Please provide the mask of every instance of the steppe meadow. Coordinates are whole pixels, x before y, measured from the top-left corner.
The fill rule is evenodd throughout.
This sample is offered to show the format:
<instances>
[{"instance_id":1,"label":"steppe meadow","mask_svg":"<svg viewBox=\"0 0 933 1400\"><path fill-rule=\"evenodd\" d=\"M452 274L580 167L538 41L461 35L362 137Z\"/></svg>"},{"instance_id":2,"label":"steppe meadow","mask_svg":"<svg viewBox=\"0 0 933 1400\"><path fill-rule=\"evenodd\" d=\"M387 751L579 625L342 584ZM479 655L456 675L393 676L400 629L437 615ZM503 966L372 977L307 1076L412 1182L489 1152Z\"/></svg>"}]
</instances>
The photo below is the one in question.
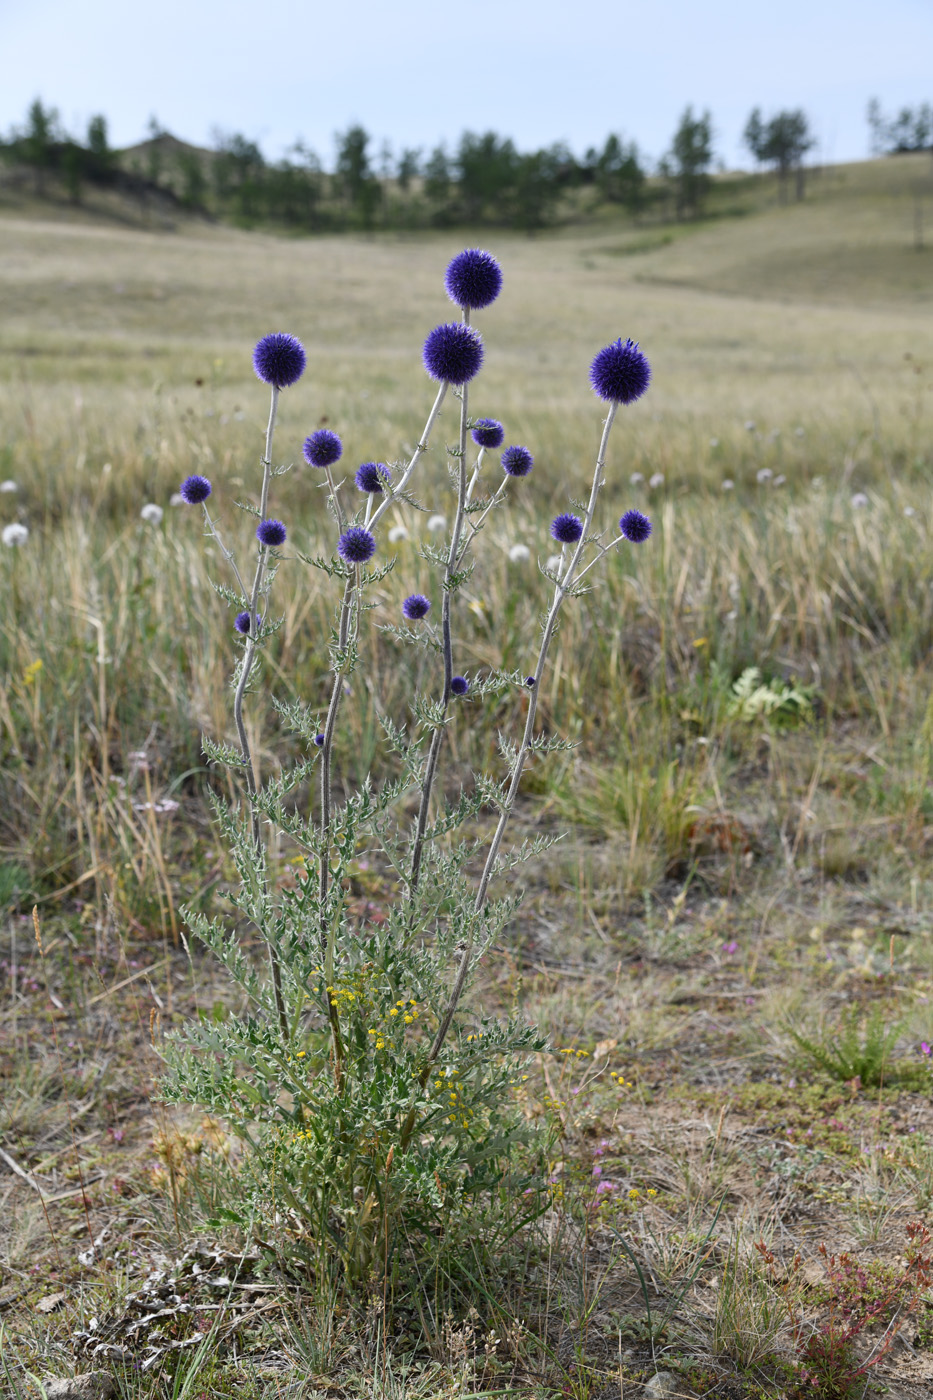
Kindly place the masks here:
<instances>
[{"instance_id":1,"label":"steppe meadow","mask_svg":"<svg viewBox=\"0 0 933 1400\"><path fill-rule=\"evenodd\" d=\"M23 1400L76 1373L101 1372L120 1400L556 1397L929 1397L933 1377L933 247L917 245L914 187L929 176L928 152L823 170L800 203L778 204L770 178L745 183L737 210L692 223L639 225L621 216L531 236L464 232L283 237L180 217L171 229L12 197L0 203L0 976L0 1392ZM301 444L321 428L340 434L344 454L333 470L351 514L359 463L410 461L437 393L420 360L431 327L458 317L443 288L450 258L479 242L502 265L502 295L473 316L486 348L468 403L535 458L475 539L475 569L451 585L454 664L472 690L424 725L444 738L435 810L463 803L458 895L436 904L437 939L480 876L509 752L534 700L536 733L571 742L529 756L506 840L531 859L492 878L503 913L456 1019L457 1060L489 1096L504 1025L537 1028L502 1049L502 1175L488 1175L500 1102L451 1091L424 1056L438 1025L428 992L397 984L414 1075L450 1098L476 1190L448 1188L440 1129L423 1178L405 1175L412 1126L384 1130L376 1184L327 1197L311 1151L316 1083L336 1078L356 999L372 1011L378 954L359 954L352 977L318 967L323 1020L296 1010L286 1054L250 999L267 981L267 939L233 896L243 873L215 811L245 812L243 770L210 761L203 745L236 746L231 679L242 652L224 557L179 484L204 475L224 545L254 568L256 511L270 399L250 360L261 336L288 331L305 345L306 372L279 395L270 514L287 522L261 638L261 677L243 708L253 764L268 783L308 760L295 707L326 715L342 579L303 560L335 560L339 530ZM349 812L367 774L404 831L417 816L417 791L402 786L382 721L411 725L413 695L439 693L443 660L404 634L402 600L423 592L442 613L437 559L455 519L459 410L450 392L410 489L387 510L328 752L336 804ZM649 391L616 414L595 523L612 535L626 510L651 519L650 539L611 551L567 604L532 698L541 622L554 589L552 517L585 508L606 410L587 378L593 355L620 337L638 341L653 370ZM164 1060L174 1032L194 1025L208 1048L241 1024L287 1083L265 1107L295 1130L258 1157L209 1097L166 1092ZM335 881L345 936L381 955L408 896L400 871L347 820ZM295 902L311 882L315 856L264 808L263 899ZM246 967L239 984L190 925L215 918ZM317 802L310 767L279 792L306 815ZM229 1101L260 1072L239 1058L223 1068ZM295 1065L315 1063L303 1107ZM481 482L503 479L492 453Z\"/></svg>"}]
</instances>

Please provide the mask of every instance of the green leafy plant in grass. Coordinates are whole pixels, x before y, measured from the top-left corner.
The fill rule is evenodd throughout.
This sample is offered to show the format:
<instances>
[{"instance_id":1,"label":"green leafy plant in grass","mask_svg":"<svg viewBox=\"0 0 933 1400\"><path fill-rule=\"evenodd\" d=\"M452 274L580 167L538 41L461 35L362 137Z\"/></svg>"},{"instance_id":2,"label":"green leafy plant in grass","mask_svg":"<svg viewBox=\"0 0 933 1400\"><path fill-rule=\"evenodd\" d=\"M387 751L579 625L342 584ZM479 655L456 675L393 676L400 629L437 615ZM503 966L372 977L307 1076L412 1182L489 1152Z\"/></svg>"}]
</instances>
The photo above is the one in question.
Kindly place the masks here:
<instances>
[{"instance_id":1,"label":"green leafy plant in grass","mask_svg":"<svg viewBox=\"0 0 933 1400\"><path fill-rule=\"evenodd\" d=\"M894 1051L906 1024L904 1020L891 1020L885 1006L875 1005L865 1014L854 1008L845 1014L833 1029L823 1028L817 1036L808 1035L795 1026L788 1024L787 1030L794 1042L812 1064L834 1079L844 1082L858 1080L864 1087L877 1087L895 1082L921 1081L923 1066L900 1065L894 1062Z\"/></svg>"},{"instance_id":2,"label":"green leafy plant in grass","mask_svg":"<svg viewBox=\"0 0 933 1400\"><path fill-rule=\"evenodd\" d=\"M281 719L305 746L306 756L278 776L263 779L244 713L279 627L270 592L291 528L271 516L270 488L289 468L272 464L279 393L299 380L307 359L299 341L284 333L264 337L254 351L254 369L273 391L257 501L257 550L249 578L225 543L207 505L213 486L202 475L186 478L180 495L204 512L205 529L233 579L214 586L236 613L233 632L243 650L232 679L235 744L203 739L209 760L230 768L245 792L242 805L214 798L215 816L236 864L235 923L187 908L187 925L219 959L241 996L241 1013L191 1023L166 1043L166 1099L199 1104L225 1123L242 1144L239 1197L214 1213L275 1248L301 1257L319 1284L345 1289L392 1281L412 1259L422 1279L450 1241L477 1239L493 1253L546 1206L547 1132L529 1125L513 1093L527 1058L548 1048L545 1039L517 1013L502 1020L465 1007L481 959L497 944L520 903L513 872L552 843L542 835L509 849L504 839L528 759L570 746L536 724L539 689L563 604L585 591L590 570L617 545L647 540L652 525L638 510L623 514L614 533L597 518L610 430L618 408L643 394L651 373L638 346L620 340L595 356L590 383L608 406L585 510L558 515L549 531L561 550L542 572L553 591L531 659L520 670L458 675L452 607L473 569L471 551L486 522L534 463L530 450L517 444L501 451L502 480L484 487L485 460L504 442L501 423L470 418L467 395L484 356L470 313L495 299L502 274L491 255L469 249L451 262L445 284L463 317L432 330L423 349L425 367L440 387L408 462L362 464L351 500L331 473L343 449L337 434L321 428L303 444L306 463L321 472L336 545L331 557L297 557L333 580L337 602L329 643L330 693L319 705L275 702ZM407 715L391 715L373 698L394 770L382 784L334 774L335 735L354 688L367 696L366 615L384 606L395 561L377 554L387 511L415 505L414 478L448 394L459 399L457 443L448 447L452 524L444 544L423 543L421 557L436 573L434 623L428 596L412 593L379 625L398 645L423 649L436 690L410 694ZM499 733L500 772L476 772L468 789L447 799L441 779L448 729L468 722L473 701L521 691L525 713L518 734ZM376 920L358 912L350 891L363 855L398 891ZM304 857L300 878L283 886L269 857L269 840ZM268 958L268 976L245 951L239 929L256 931ZM483 836L485 814L492 813L492 835ZM480 450L468 461L469 438Z\"/></svg>"},{"instance_id":3,"label":"green leafy plant in grass","mask_svg":"<svg viewBox=\"0 0 933 1400\"><path fill-rule=\"evenodd\" d=\"M776 728L794 728L809 721L813 715L816 686L778 680L774 677L764 682L760 668L753 666L745 669L732 686L726 709L728 717L738 719L746 723L764 722Z\"/></svg>"}]
</instances>

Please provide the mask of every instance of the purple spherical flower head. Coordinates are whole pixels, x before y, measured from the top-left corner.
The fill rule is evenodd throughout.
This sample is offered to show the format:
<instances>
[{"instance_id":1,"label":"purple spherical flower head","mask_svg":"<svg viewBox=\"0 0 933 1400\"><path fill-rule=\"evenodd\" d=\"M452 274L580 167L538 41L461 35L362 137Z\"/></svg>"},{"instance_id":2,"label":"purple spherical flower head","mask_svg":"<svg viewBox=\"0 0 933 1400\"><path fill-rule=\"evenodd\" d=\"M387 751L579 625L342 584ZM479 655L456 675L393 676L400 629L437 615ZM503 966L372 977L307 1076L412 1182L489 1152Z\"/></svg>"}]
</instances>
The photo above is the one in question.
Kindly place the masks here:
<instances>
[{"instance_id":1,"label":"purple spherical flower head","mask_svg":"<svg viewBox=\"0 0 933 1400\"><path fill-rule=\"evenodd\" d=\"M385 464L374 462L369 462L361 465L355 475L355 482L360 491L371 494L383 492L384 488L391 480L391 474Z\"/></svg>"},{"instance_id":2,"label":"purple spherical flower head","mask_svg":"<svg viewBox=\"0 0 933 1400\"><path fill-rule=\"evenodd\" d=\"M445 276L445 286L448 295L453 302L463 308L481 309L492 303L499 295L502 285L502 271L496 259L486 251L475 249L466 249L449 263Z\"/></svg>"},{"instance_id":3,"label":"purple spherical flower head","mask_svg":"<svg viewBox=\"0 0 933 1400\"><path fill-rule=\"evenodd\" d=\"M256 536L260 543L269 547L278 547L286 541L286 527L281 521L273 519L262 520L256 530Z\"/></svg>"},{"instance_id":4,"label":"purple spherical flower head","mask_svg":"<svg viewBox=\"0 0 933 1400\"><path fill-rule=\"evenodd\" d=\"M314 736L314 744L319 747L323 747L325 740L325 736L322 732Z\"/></svg>"},{"instance_id":5,"label":"purple spherical flower head","mask_svg":"<svg viewBox=\"0 0 933 1400\"><path fill-rule=\"evenodd\" d=\"M436 380L446 381L457 386L465 384L477 374L482 364L484 352L481 338L473 328L459 323L446 323L436 327L426 339L423 350L423 363L430 376Z\"/></svg>"},{"instance_id":6,"label":"purple spherical flower head","mask_svg":"<svg viewBox=\"0 0 933 1400\"><path fill-rule=\"evenodd\" d=\"M234 620L235 629L240 633L244 635L248 635L250 631L250 627L251 617L249 611L241 611L236 616Z\"/></svg>"},{"instance_id":7,"label":"purple spherical flower head","mask_svg":"<svg viewBox=\"0 0 933 1400\"><path fill-rule=\"evenodd\" d=\"M502 424L495 419L485 418L477 421L472 430L471 435L474 442L477 446L487 449L499 449L504 439L504 429Z\"/></svg>"},{"instance_id":8,"label":"purple spherical flower head","mask_svg":"<svg viewBox=\"0 0 933 1400\"><path fill-rule=\"evenodd\" d=\"M553 538L563 544L569 544L577 542L583 535L583 524L577 516L566 512L557 516L552 522L550 532Z\"/></svg>"},{"instance_id":9,"label":"purple spherical flower head","mask_svg":"<svg viewBox=\"0 0 933 1400\"><path fill-rule=\"evenodd\" d=\"M320 429L311 434L305 441L303 445L303 454L308 464L314 467L323 469L336 463L342 454L342 442L337 434L327 429Z\"/></svg>"},{"instance_id":10,"label":"purple spherical flower head","mask_svg":"<svg viewBox=\"0 0 933 1400\"><path fill-rule=\"evenodd\" d=\"M531 471L534 460L533 456L526 446L514 445L505 449L501 455L501 465L506 474L515 477L524 477Z\"/></svg>"},{"instance_id":11,"label":"purple spherical flower head","mask_svg":"<svg viewBox=\"0 0 933 1400\"><path fill-rule=\"evenodd\" d=\"M650 384L651 372L649 363L637 344L628 339L623 345L622 338L601 350L592 361L589 374L591 385L598 396L605 400L623 404L632 403L644 394Z\"/></svg>"},{"instance_id":12,"label":"purple spherical flower head","mask_svg":"<svg viewBox=\"0 0 933 1400\"><path fill-rule=\"evenodd\" d=\"M287 333L272 333L263 337L256 345L253 352L253 367L258 378L276 388L281 389L295 383L301 376L306 366L306 354L303 346L297 338Z\"/></svg>"},{"instance_id":13,"label":"purple spherical flower head","mask_svg":"<svg viewBox=\"0 0 933 1400\"><path fill-rule=\"evenodd\" d=\"M619 521L619 527L623 535L630 543L641 543L648 539L652 531L652 526L649 518L636 509L629 509Z\"/></svg>"},{"instance_id":14,"label":"purple spherical flower head","mask_svg":"<svg viewBox=\"0 0 933 1400\"><path fill-rule=\"evenodd\" d=\"M200 504L210 496L212 489L210 481L204 476L195 474L187 477L181 484L180 493L186 503L191 504Z\"/></svg>"},{"instance_id":15,"label":"purple spherical flower head","mask_svg":"<svg viewBox=\"0 0 933 1400\"><path fill-rule=\"evenodd\" d=\"M464 676L454 676L451 681L450 685L451 691L454 695L461 696L466 694L469 689L469 682Z\"/></svg>"},{"instance_id":16,"label":"purple spherical flower head","mask_svg":"<svg viewBox=\"0 0 933 1400\"><path fill-rule=\"evenodd\" d=\"M525 682L524 683L527 688L533 688L536 684L536 679L533 675L525 678Z\"/></svg>"},{"instance_id":17,"label":"purple spherical flower head","mask_svg":"<svg viewBox=\"0 0 933 1400\"><path fill-rule=\"evenodd\" d=\"M418 620L426 616L431 607L430 601L425 595L413 594L406 598L402 604L403 615L410 620Z\"/></svg>"},{"instance_id":18,"label":"purple spherical flower head","mask_svg":"<svg viewBox=\"0 0 933 1400\"><path fill-rule=\"evenodd\" d=\"M372 533L363 527L359 526L351 526L341 536L338 543L338 552L347 563L358 564L366 563L373 556L376 546L376 542Z\"/></svg>"}]
</instances>

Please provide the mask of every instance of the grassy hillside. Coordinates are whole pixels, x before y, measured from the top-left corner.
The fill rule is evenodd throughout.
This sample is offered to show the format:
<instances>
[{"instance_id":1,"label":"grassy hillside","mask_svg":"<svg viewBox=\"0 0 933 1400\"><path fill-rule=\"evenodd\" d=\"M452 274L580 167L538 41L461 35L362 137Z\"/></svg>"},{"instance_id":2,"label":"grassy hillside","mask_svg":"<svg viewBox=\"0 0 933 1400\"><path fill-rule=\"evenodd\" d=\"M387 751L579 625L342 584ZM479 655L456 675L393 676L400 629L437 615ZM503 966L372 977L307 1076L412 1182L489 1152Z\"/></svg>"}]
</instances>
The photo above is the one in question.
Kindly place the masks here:
<instances>
[{"instance_id":1,"label":"grassy hillside","mask_svg":"<svg viewBox=\"0 0 933 1400\"><path fill-rule=\"evenodd\" d=\"M177 1398L185 1365L189 1395L285 1395L268 1356L285 1356L296 1395L633 1395L660 1363L690 1395L774 1398L792 1393L795 1350L781 1278L807 1317L825 1320L833 1293L818 1246L851 1251L879 1281L901 1266L908 1222L931 1217L932 1111L923 1042L933 1041L933 551L932 250L914 248L915 190L929 190L930 158L908 155L813 176L804 204L780 205L771 179L722 179L708 222L660 227L605 220L543 236L484 238L504 265L505 291L478 320L488 353L470 403L535 453L535 470L487 530L454 627L459 665L526 668L544 601L549 518L582 494L602 423L586 374L595 350L620 335L639 339L654 368L650 393L622 415L611 444L601 524L635 504L655 522L649 543L612 559L564 622L540 696L545 721L581 744L533 768L523 786L521 828L562 827L568 838L528 874L527 904L485 970L479 999L490 1014L519 1004L555 1039L624 1070L622 1087L588 1081L575 1060L542 1057L529 1078L528 1118L550 1115L562 1193L543 1225L477 1294L431 1301L442 1313L407 1311L386 1348L373 1307L335 1315L307 1292L251 1319L218 1358L164 1351L153 1370L120 1372L126 1400ZM247 551L252 527L232 502L253 499L267 405L248 358L260 334L286 328L305 341L309 371L283 395L276 454L298 463L303 436L324 421L344 437L344 464L401 458L417 442L433 393L419 361L425 333L451 315L441 277L463 235L286 239L182 221L170 232L121 226L107 213L55 218L29 202L0 212L0 475L0 527L21 520L29 540L0 554L0 901L10 913L2 962L10 1002L0 1027L0 1141L19 1168L0 1183L7 1358L16 1378L73 1367L75 1329L119 1311L154 1258L173 1257L229 1187L215 1127L158 1105L152 1035L231 998L209 963L180 944L179 902L217 907L232 871L209 818L201 732L230 739L231 613L207 582L221 572L192 513L169 503L184 475L206 472L227 539ZM352 785L379 756L370 689L401 719L416 678L412 656L376 629L427 576L417 552L427 515L397 511L409 531L364 638L366 678L345 704L338 741L339 781ZM334 598L327 580L289 558L274 586L284 624L268 653L269 688L320 705ZM462 708L450 729L449 794L479 765L495 771L495 731L521 719L522 693ZM875 1372L901 1400L922 1400L933 1377L928 1293L913 1293L909 1327ZM274 505L298 550L329 553L335 544L316 478L303 465L274 484ZM456 437L456 405L448 405L416 489L427 511L451 512L443 445ZM250 732L267 774L294 752L263 692L249 703ZM639 1259L655 1318L670 1304L668 1325L648 1344L643 1294L615 1230ZM360 867L358 898L377 911L393 898L385 873ZM595 1165L620 1185L610 1217L591 1210ZM294 880L294 851L281 841L271 851L277 879ZM764 1272L754 1242L769 1243L787 1270ZM89 1263L75 1257L105 1226L108 1242ZM880 1323L854 1343L863 1359L884 1334ZM46 1317L34 1305L52 1289L66 1294ZM35 946L30 909L42 916L44 959ZM159 525L139 518L146 502L165 507ZM513 543L529 545L531 561L509 561Z\"/></svg>"}]
</instances>

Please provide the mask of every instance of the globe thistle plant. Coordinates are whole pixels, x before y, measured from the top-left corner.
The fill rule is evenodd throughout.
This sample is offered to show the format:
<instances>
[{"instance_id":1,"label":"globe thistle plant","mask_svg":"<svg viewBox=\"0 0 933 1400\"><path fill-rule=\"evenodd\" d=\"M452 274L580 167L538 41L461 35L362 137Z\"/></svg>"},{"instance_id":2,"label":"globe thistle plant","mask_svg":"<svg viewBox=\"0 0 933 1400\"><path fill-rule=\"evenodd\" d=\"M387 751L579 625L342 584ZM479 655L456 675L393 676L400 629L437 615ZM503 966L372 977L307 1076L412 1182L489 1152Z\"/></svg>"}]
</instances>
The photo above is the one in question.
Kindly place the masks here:
<instances>
[{"instance_id":1,"label":"globe thistle plant","mask_svg":"<svg viewBox=\"0 0 933 1400\"><path fill-rule=\"evenodd\" d=\"M430 612L431 605L430 601L426 596L419 594L412 594L403 601L402 610L404 617L409 620L421 620Z\"/></svg>"},{"instance_id":2,"label":"globe thistle plant","mask_svg":"<svg viewBox=\"0 0 933 1400\"><path fill-rule=\"evenodd\" d=\"M529 474L534 464L534 457L527 447L520 445L514 445L505 449L501 455L500 460L503 471L509 476L520 478Z\"/></svg>"},{"instance_id":3,"label":"globe thistle plant","mask_svg":"<svg viewBox=\"0 0 933 1400\"><path fill-rule=\"evenodd\" d=\"M239 564L208 510L216 505L209 480L193 474L182 483L180 498L197 506L233 581L217 589L231 605L236 633L233 710L237 747L203 741L209 761L227 764L244 789L245 813L217 798L217 810L240 874L234 924L188 908L187 923L228 969L247 1010L194 1023L168 1044L168 1100L194 1102L228 1121L253 1163L242 1177L248 1215L264 1240L287 1218L289 1233L317 1252L313 1268L348 1289L370 1286L377 1261L411 1251L433 1203L456 1213L463 1198L501 1191L516 1145L530 1134L512 1094L517 1066L547 1049L546 1040L518 1016L484 1026L480 1054L461 1004L482 953L493 949L517 907L516 897L490 895L493 879L549 846L546 834L511 852L503 845L528 757L568 746L536 730L537 705L561 608L610 550L648 539L651 522L637 510L625 512L613 537L600 508L610 431L618 408L645 393L651 370L637 345L619 340L595 356L590 382L608 406L585 509L557 514L549 530L562 549L547 577L554 588L536 651L512 671L454 673L454 654L463 655L454 613L486 522L535 464L530 448L514 444L501 452L502 476L492 494L474 500L484 452L501 449L505 432L497 419L470 419L469 400L483 362L483 342L469 323L470 312L491 305L502 288L501 268L490 254L467 248L448 266L444 283L463 320L436 326L423 346L423 364L438 387L408 462L366 462L354 474L365 502L330 473L343 451L338 435L320 428L303 442L304 461L325 473L327 546L322 557L284 558L273 551L305 528L294 509L288 528L272 515L271 486L288 468L272 464L278 397L303 374L306 354L295 336L264 336L253 353L254 370L271 392L259 490L245 509L257 517L251 572ZM264 778L244 712L250 696L278 670L256 664L281 625L269 608L276 571L303 561L335 583L334 624L317 649L330 657L330 681L319 711L289 697L275 700L276 713L307 749L297 766ZM397 559L381 547L409 536L398 517L415 504L410 488L452 386L458 403L449 454L450 496L427 522L418 567L435 568L436 621L414 628L433 611L412 577L392 601L390 575L411 568L417 553L407 546ZM499 735L505 772L480 774L454 805L445 800L444 749L457 725L480 721L488 695L519 725L514 739ZM405 716L386 714L367 670L365 687L350 683L365 661L370 613L397 644L422 648L429 687L410 696ZM398 772L378 785L367 775L354 787L356 755L335 781L335 764L349 746L343 707L364 704L378 715ZM359 919L352 900L353 866L361 849L386 865L397 890L382 924ZM240 926L256 930L268 949L270 976L265 981L236 941ZM469 874L475 831L493 801L497 813L478 880ZM507 553L516 564L531 558L530 546L516 542ZM534 1206L515 1193L515 1228ZM283 851L300 871L285 881L278 863ZM480 453L471 467L466 462L470 437Z\"/></svg>"},{"instance_id":4,"label":"globe thistle plant","mask_svg":"<svg viewBox=\"0 0 933 1400\"><path fill-rule=\"evenodd\" d=\"M337 434L327 429L319 429L305 439L302 450L306 462L313 467L321 469L334 465L342 455L342 442Z\"/></svg>"},{"instance_id":5,"label":"globe thistle plant","mask_svg":"<svg viewBox=\"0 0 933 1400\"><path fill-rule=\"evenodd\" d=\"M180 494L185 503L194 505L203 503L211 494L212 488L211 483L205 476L194 474L186 478L182 483L180 489Z\"/></svg>"},{"instance_id":6,"label":"globe thistle plant","mask_svg":"<svg viewBox=\"0 0 933 1400\"><path fill-rule=\"evenodd\" d=\"M338 551L341 557L348 563L358 565L368 562L374 555L376 548L375 536L368 530L361 526L352 526L341 535L338 544Z\"/></svg>"},{"instance_id":7,"label":"globe thistle plant","mask_svg":"<svg viewBox=\"0 0 933 1400\"><path fill-rule=\"evenodd\" d=\"M449 263L445 276L445 285L448 295L453 302L465 310L482 309L490 305L500 294L503 279L500 265L490 253L477 249L466 249Z\"/></svg>"},{"instance_id":8,"label":"globe thistle plant","mask_svg":"<svg viewBox=\"0 0 933 1400\"><path fill-rule=\"evenodd\" d=\"M504 440L504 429L502 423L494 419L488 418L481 418L475 423L471 431L471 436L475 444L481 448L495 450L499 448Z\"/></svg>"},{"instance_id":9,"label":"globe thistle plant","mask_svg":"<svg viewBox=\"0 0 933 1400\"><path fill-rule=\"evenodd\" d=\"M273 333L263 337L256 345L253 352L253 367L258 378L272 387L280 390L296 383L303 373L306 366L306 353L300 341L289 333Z\"/></svg>"},{"instance_id":10,"label":"globe thistle plant","mask_svg":"<svg viewBox=\"0 0 933 1400\"><path fill-rule=\"evenodd\" d=\"M629 339L623 344L621 338L600 351L593 360L590 369L590 382L595 392L601 399L617 404L627 405L634 402L645 393L650 383L651 373L649 362L637 344Z\"/></svg>"},{"instance_id":11,"label":"globe thistle plant","mask_svg":"<svg viewBox=\"0 0 933 1400\"><path fill-rule=\"evenodd\" d=\"M643 543L650 535L652 531L652 526L648 517L636 509L630 509L622 517L619 522L619 528L625 539L632 543Z\"/></svg>"},{"instance_id":12,"label":"globe thistle plant","mask_svg":"<svg viewBox=\"0 0 933 1400\"><path fill-rule=\"evenodd\" d=\"M262 545L272 548L278 547L285 543L287 535L286 527L281 521L274 519L267 519L260 522L256 530L256 537Z\"/></svg>"},{"instance_id":13,"label":"globe thistle plant","mask_svg":"<svg viewBox=\"0 0 933 1400\"><path fill-rule=\"evenodd\" d=\"M423 362L426 370L433 379L451 384L458 387L465 385L477 375L482 365L484 354L483 343L478 333L467 325L460 323L446 323L436 327L428 336L423 346Z\"/></svg>"},{"instance_id":14,"label":"globe thistle plant","mask_svg":"<svg viewBox=\"0 0 933 1400\"><path fill-rule=\"evenodd\" d=\"M369 462L361 465L355 475L355 482L360 491L369 494L375 494L382 493L391 480L391 474L385 464L374 462Z\"/></svg>"},{"instance_id":15,"label":"globe thistle plant","mask_svg":"<svg viewBox=\"0 0 933 1400\"><path fill-rule=\"evenodd\" d=\"M557 516L552 522L550 528L551 536L563 545L575 543L581 538L583 530L582 522L575 514L565 513Z\"/></svg>"}]
</instances>

